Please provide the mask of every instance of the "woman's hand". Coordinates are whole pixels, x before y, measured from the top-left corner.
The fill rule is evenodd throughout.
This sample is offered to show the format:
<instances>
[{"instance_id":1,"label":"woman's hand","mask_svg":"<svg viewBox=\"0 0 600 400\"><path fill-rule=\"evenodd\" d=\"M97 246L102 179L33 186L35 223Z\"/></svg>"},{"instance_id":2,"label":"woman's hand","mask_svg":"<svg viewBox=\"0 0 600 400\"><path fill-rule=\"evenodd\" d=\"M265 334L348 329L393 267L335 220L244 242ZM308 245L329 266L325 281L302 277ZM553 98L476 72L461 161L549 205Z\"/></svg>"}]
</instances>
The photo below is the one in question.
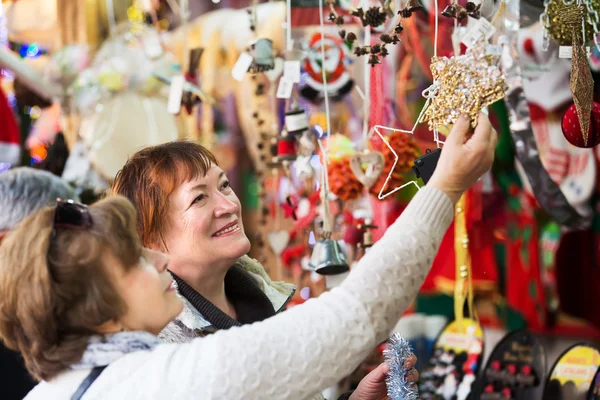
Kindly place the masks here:
<instances>
[{"instance_id":1,"label":"woman's hand","mask_svg":"<svg viewBox=\"0 0 600 400\"><path fill-rule=\"evenodd\" d=\"M390 399L387 395L386 377L390 369L389 363L382 363L362 379L356 389L349 398L349 400L381 400ZM417 382L419 376L418 372L414 367L417 359L414 354L405 362L405 366L407 373L407 381L415 383Z\"/></svg>"},{"instance_id":2,"label":"woman's hand","mask_svg":"<svg viewBox=\"0 0 600 400\"><path fill-rule=\"evenodd\" d=\"M468 115L462 115L458 119L444 144L441 155L434 173L427 185L438 189L447 194L454 203L458 201L464 192L476 182L483 174L489 170L494 159L494 153L498 138L488 118L484 113L480 113L477 126L469 138L470 122Z\"/></svg>"}]
</instances>

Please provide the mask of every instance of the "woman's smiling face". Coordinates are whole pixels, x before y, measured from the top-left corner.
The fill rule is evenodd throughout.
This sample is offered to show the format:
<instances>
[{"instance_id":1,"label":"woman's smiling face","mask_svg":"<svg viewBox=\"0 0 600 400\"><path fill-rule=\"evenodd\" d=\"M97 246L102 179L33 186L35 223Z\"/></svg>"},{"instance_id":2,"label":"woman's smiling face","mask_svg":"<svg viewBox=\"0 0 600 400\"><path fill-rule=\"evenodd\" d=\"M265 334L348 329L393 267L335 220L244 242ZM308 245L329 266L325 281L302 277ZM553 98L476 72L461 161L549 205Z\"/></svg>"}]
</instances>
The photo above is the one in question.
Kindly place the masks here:
<instances>
[{"instance_id":1,"label":"woman's smiling face","mask_svg":"<svg viewBox=\"0 0 600 400\"><path fill-rule=\"evenodd\" d=\"M216 165L211 165L205 176L196 178L182 183L170 195L167 207L168 225L164 230L165 243L172 260L182 264L209 266L214 265L222 265L228 268L239 258L247 253L250 249L250 242L245 234L241 214L241 203L232 189L224 171Z\"/></svg>"}]
</instances>

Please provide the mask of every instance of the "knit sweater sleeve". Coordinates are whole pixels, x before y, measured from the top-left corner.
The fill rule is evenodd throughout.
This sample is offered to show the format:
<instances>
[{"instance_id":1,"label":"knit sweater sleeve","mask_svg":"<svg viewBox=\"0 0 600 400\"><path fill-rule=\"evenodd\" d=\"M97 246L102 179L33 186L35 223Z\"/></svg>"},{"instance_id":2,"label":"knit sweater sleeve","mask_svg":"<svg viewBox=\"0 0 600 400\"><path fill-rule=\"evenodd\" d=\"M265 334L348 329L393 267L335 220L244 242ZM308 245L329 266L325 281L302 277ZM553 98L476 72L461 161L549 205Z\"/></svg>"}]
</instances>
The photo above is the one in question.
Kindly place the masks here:
<instances>
[{"instance_id":1,"label":"knit sweater sleeve","mask_svg":"<svg viewBox=\"0 0 600 400\"><path fill-rule=\"evenodd\" d=\"M399 218L361 260L341 286L303 304L259 323L237 327L185 344L160 346L155 352L165 355L160 369L165 368L161 385L169 385L174 398L237 399L306 399L352 372L376 344L386 339L401 315L416 295L429 269L443 236L453 217L452 203L446 195L437 189L425 187L419 191Z\"/></svg>"}]
</instances>

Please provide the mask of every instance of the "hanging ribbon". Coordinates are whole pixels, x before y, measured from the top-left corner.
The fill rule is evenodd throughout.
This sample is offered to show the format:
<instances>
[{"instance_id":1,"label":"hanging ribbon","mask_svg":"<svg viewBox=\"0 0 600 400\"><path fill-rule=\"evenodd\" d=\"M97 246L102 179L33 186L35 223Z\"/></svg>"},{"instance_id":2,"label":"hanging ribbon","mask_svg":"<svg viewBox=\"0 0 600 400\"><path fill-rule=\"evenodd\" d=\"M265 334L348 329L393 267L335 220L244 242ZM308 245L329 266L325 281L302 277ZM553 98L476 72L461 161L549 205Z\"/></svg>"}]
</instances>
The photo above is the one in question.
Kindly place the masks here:
<instances>
[{"instance_id":1,"label":"hanging ribbon","mask_svg":"<svg viewBox=\"0 0 600 400\"><path fill-rule=\"evenodd\" d=\"M469 239L467 229L467 223L466 219L468 202L467 201L467 195L463 194L457 204L455 210L455 220L454 224L455 232L455 253L456 279L454 295L454 305L455 319L461 328L464 317L464 306L466 301L468 305L468 318L472 319L474 317L473 296L473 289L471 267L471 259L469 251Z\"/></svg>"}]
</instances>

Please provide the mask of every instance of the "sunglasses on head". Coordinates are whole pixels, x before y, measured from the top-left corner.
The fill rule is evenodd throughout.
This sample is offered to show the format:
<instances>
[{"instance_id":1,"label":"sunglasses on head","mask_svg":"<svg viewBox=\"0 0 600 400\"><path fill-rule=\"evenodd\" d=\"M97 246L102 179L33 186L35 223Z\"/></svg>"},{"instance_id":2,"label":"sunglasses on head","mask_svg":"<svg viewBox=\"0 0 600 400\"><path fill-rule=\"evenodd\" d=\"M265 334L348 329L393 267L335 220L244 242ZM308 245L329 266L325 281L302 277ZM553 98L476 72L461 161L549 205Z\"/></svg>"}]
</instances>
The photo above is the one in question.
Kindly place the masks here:
<instances>
[{"instance_id":1,"label":"sunglasses on head","mask_svg":"<svg viewBox=\"0 0 600 400\"><path fill-rule=\"evenodd\" d=\"M93 222L87 206L77 203L72 200L63 200L59 198L56 205L53 224L53 234L58 229L67 228L65 229L83 230L88 229L93 226Z\"/></svg>"}]
</instances>

